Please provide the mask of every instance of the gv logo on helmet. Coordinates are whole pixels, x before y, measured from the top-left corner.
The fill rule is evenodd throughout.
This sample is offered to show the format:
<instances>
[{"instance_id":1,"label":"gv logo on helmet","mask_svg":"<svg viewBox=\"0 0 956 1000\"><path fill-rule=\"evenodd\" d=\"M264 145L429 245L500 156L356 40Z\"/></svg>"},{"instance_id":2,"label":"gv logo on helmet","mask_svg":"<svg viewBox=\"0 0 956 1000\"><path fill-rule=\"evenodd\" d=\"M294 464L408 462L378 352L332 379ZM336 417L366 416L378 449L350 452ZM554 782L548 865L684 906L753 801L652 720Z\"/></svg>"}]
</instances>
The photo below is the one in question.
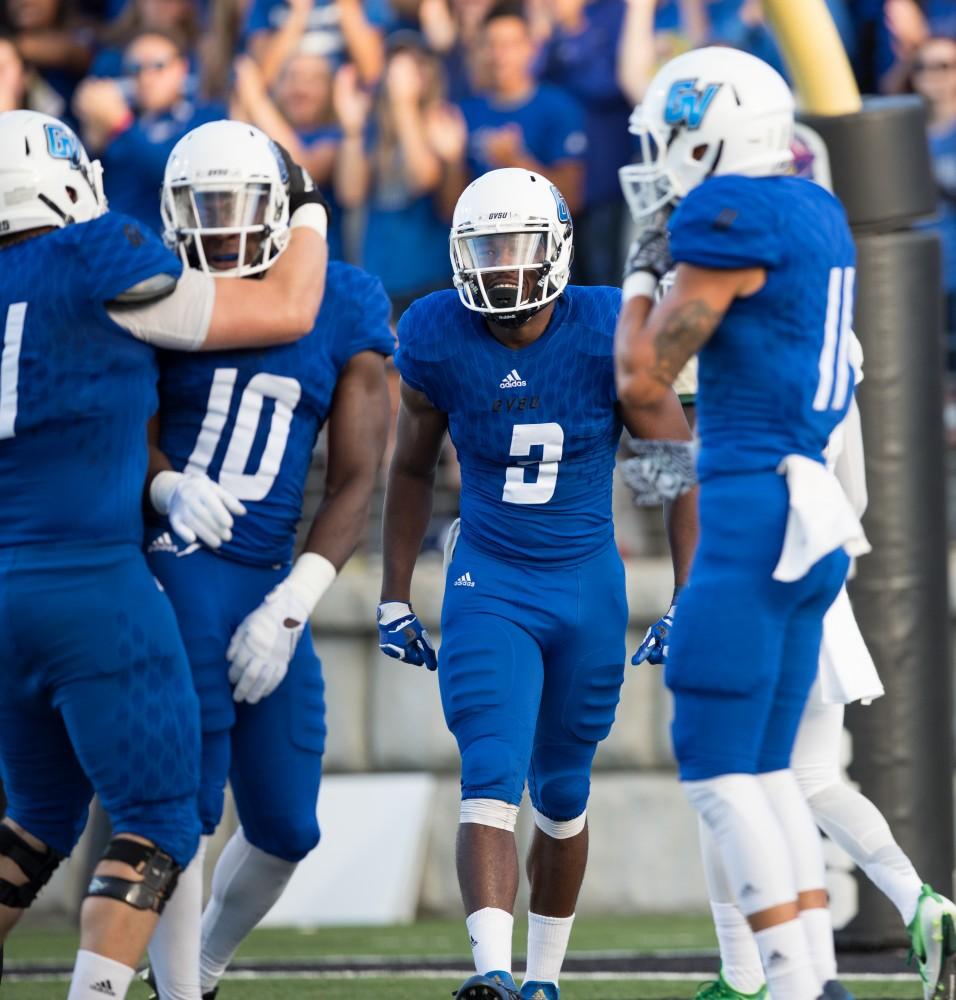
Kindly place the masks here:
<instances>
[{"instance_id":1,"label":"gv logo on helmet","mask_svg":"<svg viewBox=\"0 0 956 1000\"><path fill-rule=\"evenodd\" d=\"M664 114L664 123L674 127L684 125L691 130L699 128L709 106L722 84L708 84L704 90L698 90L695 79L674 81L668 93Z\"/></svg>"},{"instance_id":2,"label":"gv logo on helmet","mask_svg":"<svg viewBox=\"0 0 956 1000\"><path fill-rule=\"evenodd\" d=\"M551 185L551 191L556 201L558 220L563 223L570 223L570 213L566 201L563 196L555 185Z\"/></svg>"},{"instance_id":3,"label":"gv logo on helmet","mask_svg":"<svg viewBox=\"0 0 956 1000\"><path fill-rule=\"evenodd\" d=\"M47 139L48 151L52 158L70 161L73 167L78 168L80 163L80 147L76 137L71 131L60 125L48 124L44 126Z\"/></svg>"}]
</instances>

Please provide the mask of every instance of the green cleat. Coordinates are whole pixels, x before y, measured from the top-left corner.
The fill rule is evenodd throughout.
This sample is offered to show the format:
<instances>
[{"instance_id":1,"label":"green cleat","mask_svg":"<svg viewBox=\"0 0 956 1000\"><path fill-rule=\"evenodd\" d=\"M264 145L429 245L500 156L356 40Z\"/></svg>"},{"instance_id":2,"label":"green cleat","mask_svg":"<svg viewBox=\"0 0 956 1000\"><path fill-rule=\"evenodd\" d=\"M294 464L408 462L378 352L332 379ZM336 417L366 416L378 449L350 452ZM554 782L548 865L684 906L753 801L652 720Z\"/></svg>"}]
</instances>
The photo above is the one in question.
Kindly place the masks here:
<instances>
[{"instance_id":1,"label":"green cleat","mask_svg":"<svg viewBox=\"0 0 956 1000\"><path fill-rule=\"evenodd\" d=\"M930 885L923 884L915 916L907 928L910 938L909 963L915 960L923 986L924 1000L956 1000L956 904L934 891Z\"/></svg>"},{"instance_id":2,"label":"green cleat","mask_svg":"<svg viewBox=\"0 0 956 1000\"><path fill-rule=\"evenodd\" d=\"M765 983L758 991L751 993L744 993L736 990L725 980L721 971L716 980L702 983L695 994L694 1000L768 1000L768 991Z\"/></svg>"}]
</instances>

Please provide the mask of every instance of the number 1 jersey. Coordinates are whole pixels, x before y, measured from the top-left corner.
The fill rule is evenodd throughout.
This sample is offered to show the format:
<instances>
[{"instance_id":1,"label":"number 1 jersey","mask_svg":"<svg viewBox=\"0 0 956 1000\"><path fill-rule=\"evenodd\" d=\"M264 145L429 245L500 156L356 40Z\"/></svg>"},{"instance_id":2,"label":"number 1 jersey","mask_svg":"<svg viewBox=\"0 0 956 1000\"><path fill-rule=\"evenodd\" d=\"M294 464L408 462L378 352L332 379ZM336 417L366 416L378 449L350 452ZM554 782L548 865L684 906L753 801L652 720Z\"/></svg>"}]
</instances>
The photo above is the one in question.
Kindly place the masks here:
<instances>
[{"instance_id":1,"label":"number 1 jersey","mask_svg":"<svg viewBox=\"0 0 956 1000\"><path fill-rule=\"evenodd\" d=\"M613 337L621 300L620 289L571 286L556 300L550 324L539 339L523 349L509 349L492 336L482 316L463 307L455 290L436 292L412 304L399 322L396 364L405 382L448 415L450 434L461 464L461 534L470 545L494 557L517 563L575 564L589 558L613 539L611 500L613 465L622 427L618 413L613 362Z\"/></svg>"},{"instance_id":2,"label":"number 1 jersey","mask_svg":"<svg viewBox=\"0 0 956 1000\"><path fill-rule=\"evenodd\" d=\"M329 262L322 305L312 333L295 343L261 350L235 350L198 355L164 352L161 361L160 396L160 446L175 469L205 474L240 498L248 512L235 520L232 539L216 552L238 561L256 565L286 564L291 558L296 528L301 515L304 489L318 432L327 419L340 372L353 355L367 350L390 356L395 342L389 327L390 303L378 279L353 266L339 262Z\"/></svg>"}]
</instances>

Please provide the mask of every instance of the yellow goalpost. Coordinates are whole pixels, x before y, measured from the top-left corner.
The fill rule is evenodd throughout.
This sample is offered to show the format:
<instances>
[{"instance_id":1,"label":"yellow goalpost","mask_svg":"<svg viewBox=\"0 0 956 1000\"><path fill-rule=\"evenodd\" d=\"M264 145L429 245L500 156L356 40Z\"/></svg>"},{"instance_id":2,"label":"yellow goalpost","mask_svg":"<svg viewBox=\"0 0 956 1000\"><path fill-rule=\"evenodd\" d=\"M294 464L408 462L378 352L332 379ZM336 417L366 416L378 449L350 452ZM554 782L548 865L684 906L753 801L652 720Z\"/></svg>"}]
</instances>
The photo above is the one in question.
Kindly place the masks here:
<instances>
[{"instance_id":1,"label":"yellow goalpost","mask_svg":"<svg viewBox=\"0 0 956 1000\"><path fill-rule=\"evenodd\" d=\"M814 114L833 116L858 112L862 106L860 94L847 56L836 28L823 0L764 0L767 16L786 61L804 110Z\"/></svg>"}]
</instances>

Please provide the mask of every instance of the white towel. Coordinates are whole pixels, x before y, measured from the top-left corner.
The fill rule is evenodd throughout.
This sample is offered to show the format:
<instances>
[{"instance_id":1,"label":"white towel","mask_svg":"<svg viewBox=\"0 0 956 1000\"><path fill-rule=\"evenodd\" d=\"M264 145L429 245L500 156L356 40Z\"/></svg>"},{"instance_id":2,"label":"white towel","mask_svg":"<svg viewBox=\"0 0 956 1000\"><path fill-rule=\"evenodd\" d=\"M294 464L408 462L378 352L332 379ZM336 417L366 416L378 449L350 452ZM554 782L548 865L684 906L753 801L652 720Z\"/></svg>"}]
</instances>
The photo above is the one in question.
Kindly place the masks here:
<instances>
[{"instance_id":1,"label":"white towel","mask_svg":"<svg viewBox=\"0 0 956 1000\"><path fill-rule=\"evenodd\" d=\"M804 456L793 454L785 457L778 467L778 473L786 475L790 499L788 518L782 551L772 578L782 582L791 582L801 579L824 556L841 547L851 556L859 556L871 551L859 520L836 476L822 464Z\"/></svg>"},{"instance_id":2,"label":"white towel","mask_svg":"<svg viewBox=\"0 0 956 1000\"><path fill-rule=\"evenodd\" d=\"M820 695L826 704L847 704L857 701L867 704L885 693L874 662L866 646L858 625L845 587L844 586L824 618L819 667Z\"/></svg>"}]
</instances>

